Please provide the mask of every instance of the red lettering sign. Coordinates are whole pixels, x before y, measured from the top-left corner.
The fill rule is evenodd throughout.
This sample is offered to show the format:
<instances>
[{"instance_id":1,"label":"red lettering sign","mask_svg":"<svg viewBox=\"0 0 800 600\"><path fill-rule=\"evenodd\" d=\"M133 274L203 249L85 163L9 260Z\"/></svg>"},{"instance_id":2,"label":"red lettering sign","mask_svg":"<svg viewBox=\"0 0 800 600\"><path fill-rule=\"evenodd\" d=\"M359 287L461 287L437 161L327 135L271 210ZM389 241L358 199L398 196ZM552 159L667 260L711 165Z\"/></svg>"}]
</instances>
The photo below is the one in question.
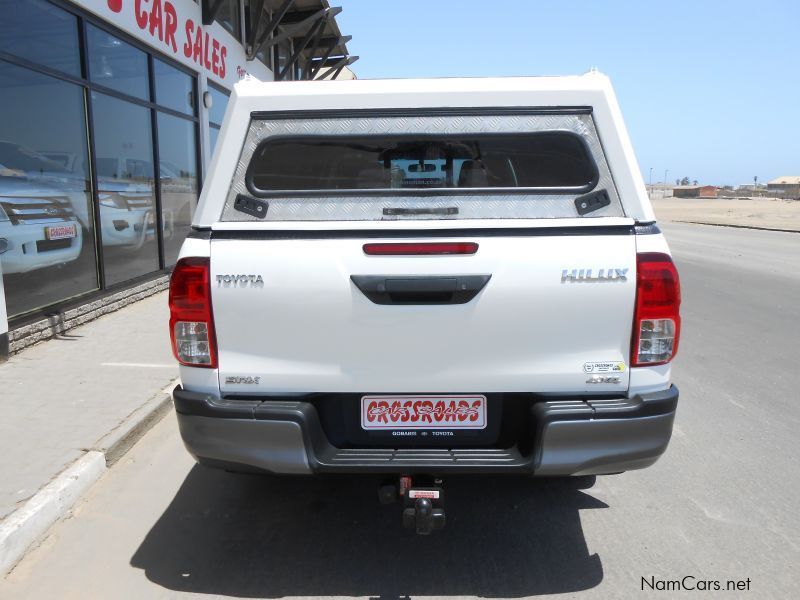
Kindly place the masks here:
<instances>
[{"instance_id":1,"label":"red lettering sign","mask_svg":"<svg viewBox=\"0 0 800 600\"><path fill-rule=\"evenodd\" d=\"M188 40L184 43L183 50L184 55L187 59L192 57L192 45L191 43L192 33L194 29L194 23L192 19L187 19L185 25L185 39Z\"/></svg>"},{"instance_id":2,"label":"red lettering sign","mask_svg":"<svg viewBox=\"0 0 800 600\"><path fill-rule=\"evenodd\" d=\"M164 7L166 18L164 42L172 48L173 53L177 53L177 46L175 36L178 24L177 15L173 5L169 2L167 2Z\"/></svg>"},{"instance_id":3,"label":"red lettering sign","mask_svg":"<svg viewBox=\"0 0 800 600\"><path fill-rule=\"evenodd\" d=\"M161 0L152 0L153 4L149 16L149 25L150 23L149 31L150 35L155 37L155 32L157 29L158 35L158 39L163 41L163 28L162 17L163 17L161 4Z\"/></svg>"},{"instance_id":4,"label":"red lettering sign","mask_svg":"<svg viewBox=\"0 0 800 600\"><path fill-rule=\"evenodd\" d=\"M140 29L145 29L147 25L148 19L147 13L142 7L142 0L135 0L134 6L134 10L136 18L136 22Z\"/></svg>"},{"instance_id":5,"label":"red lettering sign","mask_svg":"<svg viewBox=\"0 0 800 600\"><path fill-rule=\"evenodd\" d=\"M483 400L475 400L471 403L466 400L440 400L435 403L429 400L405 401L406 402L395 401L390 404L386 401L371 400L367 406L366 415L367 423L380 423L397 425L399 427L407 423L421 423L443 425L449 422L461 423L470 422L476 422L480 419Z\"/></svg>"},{"instance_id":6,"label":"red lettering sign","mask_svg":"<svg viewBox=\"0 0 800 600\"><path fill-rule=\"evenodd\" d=\"M176 36L180 20L174 5L168 0L134 0L132 4L136 23L139 29L160 42L174 53L178 54L178 42ZM182 47L183 55L200 67L210 71L221 79L225 78L227 71L226 67L227 47L191 19L187 18L184 22L184 39ZM108 9L115 13L120 13L123 8L123 0L107 0ZM240 78L247 74L240 66L236 71Z\"/></svg>"}]
</instances>

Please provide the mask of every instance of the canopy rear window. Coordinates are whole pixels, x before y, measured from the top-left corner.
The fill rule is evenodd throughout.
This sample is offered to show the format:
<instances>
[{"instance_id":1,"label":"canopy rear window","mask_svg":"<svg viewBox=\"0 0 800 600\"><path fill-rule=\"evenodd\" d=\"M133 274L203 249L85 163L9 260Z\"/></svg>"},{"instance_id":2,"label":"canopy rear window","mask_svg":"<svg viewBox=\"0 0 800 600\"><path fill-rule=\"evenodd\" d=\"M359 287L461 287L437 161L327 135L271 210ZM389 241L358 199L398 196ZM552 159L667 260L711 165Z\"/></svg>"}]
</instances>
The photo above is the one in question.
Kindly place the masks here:
<instances>
[{"instance_id":1,"label":"canopy rear window","mask_svg":"<svg viewBox=\"0 0 800 600\"><path fill-rule=\"evenodd\" d=\"M288 222L379 221L533 219L621 217L625 216L591 112L577 108L516 108L511 109L411 110L405 115L397 110L358 110L252 114L220 216L222 222ZM263 210L250 210L257 205Z\"/></svg>"},{"instance_id":2,"label":"canopy rear window","mask_svg":"<svg viewBox=\"0 0 800 600\"><path fill-rule=\"evenodd\" d=\"M443 135L323 136L273 137L265 139L254 151L248 170L247 181L251 193L258 195L293 192L380 190L429 191L497 189L572 193L590 191L598 182L598 168L583 138L567 130L524 133Z\"/></svg>"}]
</instances>

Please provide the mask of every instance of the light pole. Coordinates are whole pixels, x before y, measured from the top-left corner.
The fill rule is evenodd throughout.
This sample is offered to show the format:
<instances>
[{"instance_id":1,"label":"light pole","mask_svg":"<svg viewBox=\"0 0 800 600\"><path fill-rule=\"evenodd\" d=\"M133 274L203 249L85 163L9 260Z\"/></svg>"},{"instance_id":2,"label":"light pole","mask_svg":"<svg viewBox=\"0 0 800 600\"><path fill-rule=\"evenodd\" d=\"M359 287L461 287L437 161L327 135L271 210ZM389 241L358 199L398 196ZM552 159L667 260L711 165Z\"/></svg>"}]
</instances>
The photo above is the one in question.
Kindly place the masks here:
<instances>
[{"instance_id":1,"label":"light pole","mask_svg":"<svg viewBox=\"0 0 800 600\"><path fill-rule=\"evenodd\" d=\"M664 179L664 185L663 198L667 198L667 177L669 170L667 169L665 170Z\"/></svg>"}]
</instances>

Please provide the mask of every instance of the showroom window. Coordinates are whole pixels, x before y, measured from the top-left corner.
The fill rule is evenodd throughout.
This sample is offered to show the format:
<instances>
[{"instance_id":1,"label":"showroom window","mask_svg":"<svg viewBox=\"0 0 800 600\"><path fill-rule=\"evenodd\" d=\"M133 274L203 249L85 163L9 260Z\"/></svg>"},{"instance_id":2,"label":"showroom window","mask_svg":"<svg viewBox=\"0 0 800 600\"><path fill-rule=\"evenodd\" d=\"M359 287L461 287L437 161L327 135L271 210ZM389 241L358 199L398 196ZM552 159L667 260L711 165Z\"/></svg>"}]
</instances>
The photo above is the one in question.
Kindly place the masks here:
<instances>
[{"instance_id":1,"label":"showroom window","mask_svg":"<svg viewBox=\"0 0 800 600\"><path fill-rule=\"evenodd\" d=\"M116 91L144 100L149 100L148 55L144 52L128 44L109 33L89 24L87 28L89 76L95 83L111 88Z\"/></svg>"},{"instance_id":2,"label":"showroom window","mask_svg":"<svg viewBox=\"0 0 800 600\"><path fill-rule=\"evenodd\" d=\"M175 263L186 233L190 228L193 211L198 197L197 138L195 125L190 121L160 112L157 116L158 122L158 138L161 209L165 264L171 265Z\"/></svg>"},{"instance_id":3,"label":"showroom window","mask_svg":"<svg viewBox=\"0 0 800 600\"><path fill-rule=\"evenodd\" d=\"M155 233L156 223L156 205L153 160L152 135L149 110L141 106L93 91L92 97L97 173L97 182L106 285L112 285L159 269L158 250Z\"/></svg>"},{"instance_id":4,"label":"showroom window","mask_svg":"<svg viewBox=\"0 0 800 600\"><path fill-rule=\"evenodd\" d=\"M196 74L151 52L139 43L109 29L94 17L46 0L0 0L0 93L3 109L0 119L0 254L9 316L12 320L92 292L125 284L172 267L188 230L197 200L200 181L198 85ZM223 114L228 95L215 90Z\"/></svg>"},{"instance_id":5,"label":"showroom window","mask_svg":"<svg viewBox=\"0 0 800 600\"><path fill-rule=\"evenodd\" d=\"M191 116L196 116L196 78L158 59L154 59L155 95L156 103Z\"/></svg>"},{"instance_id":6,"label":"showroom window","mask_svg":"<svg viewBox=\"0 0 800 600\"><path fill-rule=\"evenodd\" d=\"M51 4L45 0L0 0L0 50L32 62L75 76L81 76L81 68L77 17ZM36 23L35 29L30 27L30 23Z\"/></svg>"},{"instance_id":7,"label":"showroom window","mask_svg":"<svg viewBox=\"0 0 800 600\"><path fill-rule=\"evenodd\" d=\"M85 113L84 89L80 86L0 61L0 97L3 101L3 113L0 119L0 253L8 313L11 317L94 290L99 288L94 247L94 215L92 209Z\"/></svg>"},{"instance_id":8,"label":"showroom window","mask_svg":"<svg viewBox=\"0 0 800 600\"><path fill-rule=\"evenodd\" d=\"M209 128L211 155L212 157L214 151L221 127L229 98L229 93L209 83L208 91L211 95L212 105L209 111Z\"/></svg>"}]
</instances>

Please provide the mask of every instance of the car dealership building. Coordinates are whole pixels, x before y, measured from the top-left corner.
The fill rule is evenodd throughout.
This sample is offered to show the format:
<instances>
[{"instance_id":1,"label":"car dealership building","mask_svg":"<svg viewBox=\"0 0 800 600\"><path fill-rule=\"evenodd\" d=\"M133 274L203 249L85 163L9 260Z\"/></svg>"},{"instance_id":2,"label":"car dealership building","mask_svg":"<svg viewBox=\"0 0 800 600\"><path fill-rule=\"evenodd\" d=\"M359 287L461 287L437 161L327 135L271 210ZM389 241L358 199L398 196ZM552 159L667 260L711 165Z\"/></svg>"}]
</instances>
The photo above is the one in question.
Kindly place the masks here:
<instances>
[{"instance_id":1,"label":"car dealership building","mask_svg":"<svg viewBox=\"0 0 800 600\"><path fill-rule=\"evenodd\" d=\"M10 334L0 322L0 357L164 288L190 222L215 147L232 85L248 75L262 81L353 77L348 68L358 57L350 56L335 19L340 10L323 0L0 0L0 263Z\"/></svg>"}]
</instances>

